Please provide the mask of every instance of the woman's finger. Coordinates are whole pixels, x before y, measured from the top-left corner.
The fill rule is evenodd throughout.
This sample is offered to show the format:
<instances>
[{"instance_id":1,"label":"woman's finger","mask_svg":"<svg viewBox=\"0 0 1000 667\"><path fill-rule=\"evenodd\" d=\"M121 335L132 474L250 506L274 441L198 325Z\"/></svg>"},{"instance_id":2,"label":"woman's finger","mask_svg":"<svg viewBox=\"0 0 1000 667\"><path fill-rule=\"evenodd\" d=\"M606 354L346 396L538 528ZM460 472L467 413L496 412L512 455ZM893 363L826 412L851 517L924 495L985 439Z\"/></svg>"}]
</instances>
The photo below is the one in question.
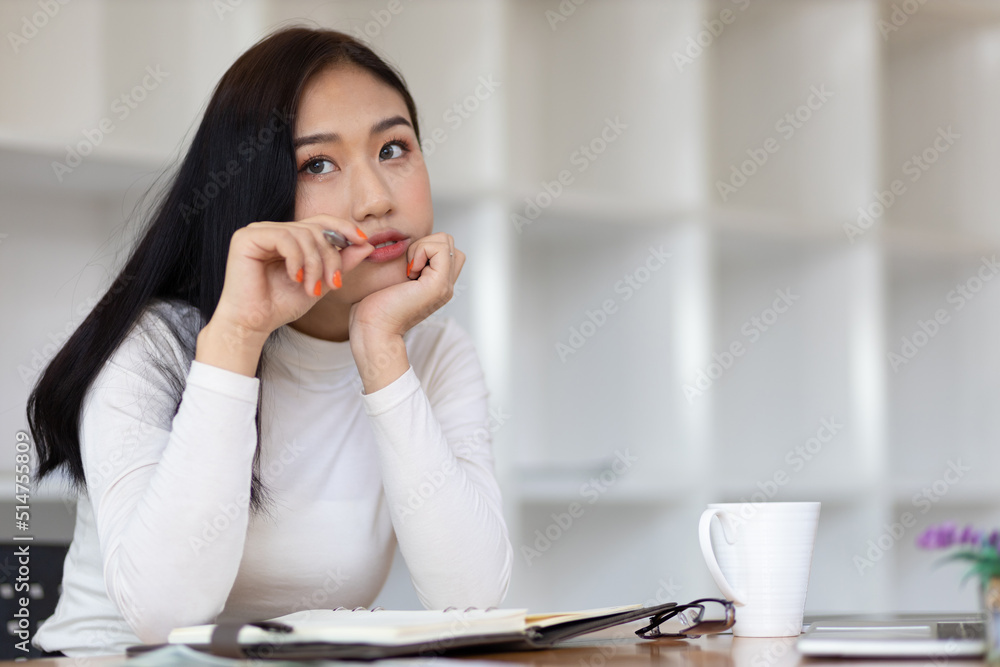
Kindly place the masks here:
<instances>
[{"instance_id":1,"label":"woman's finger","mask_svg":"<svg viewBox=\"0 0 1000 667\"><path fill-rule=\"evenodd\" d=\"M285 231L302 249L304 268L302 284L307 293L313 296L321 296L323 292L322 285L324 278L325 264L321 249L325 250L321 244L317 243L315 230L307 226L297 225L286 225Z\"/></svg>"},{"instance_id":2,"label":"woman's finger","mask_svg":"<svg viewBox=\"0 0 1000 667\"><path fill-rule=\"evenodd\" d=\"M341 276L352 270L374 251L374 247L368 242L366 233L356 225L345 220L324 214L320 214L291 224L306 226L319 231L328 230L336 232L350 242L346 247L335 245L324 233L321 247L329 247L338 254L338 263L336 267L328 272L327 285L337 270L341 270Z\"/></svg>"},{"instance_id":3,"label":"woman's finger","mask_svg":"<svg viewBox=\"0 0 1000 667\"><path fill-rule=\"evenodd\" d=\"M319 251L323 261L323 283L332 289L339 289L342 285L342 261L340 251L328 241L326 236L323 232L325 228L317 224L310 224L309 228L312 233L314 242Z\"/></svg>"},{"instance_id":4,"label":"woman's finger","mask_svg":"<svg viewBox=\"0 0 1000 667\"><path fill-rule=\"evenodd\" d=\"M407 268L407 276L412 279L418 279L424 268L430 265L433 257L439 256L435 263L436 267L441 266L441 260L448 261L453 257L453 239L450 234L438 233L418 240L411 246L412 256ZM449 270L448 275L452 275Z\"/></svg>"},{"instance_id":5,"label":"woman's finger","mask_svg":"<svg viewBox=\"0 0 1000 667\"><path fill-rule=\"evenodd\" d=\"M277 253L284 257L285 262L286 272L291 280L301 283L304 283L304 266L305 258L301 248L295 241L286 234L276 233L276 237L274 246Z\"/></svg>"},{"instance_id":6,"label":"woman's finger","mask_svg":"<svg viewBox=\"0 0 1000 667\"><path fill-rule=\"evenodd\" d=\"M346 220L325 214L320 214L291 223L296 224L318 225L322 228L337 232L344 237L354 245L362 245L367 243L367 235L356 225Z\"/></svg>"},{"instance_id":7,"label":"woman's finger","mask_svg":"<svg viewBox=\"0 0 1000 667\"><path fill-rule=\"evenodd\" d=\"M451 273L450 275L452 284L455 284L464 264L465 256L462 252L456 249L454 239L451 235L447 235L447 237L449 248L449 258L451 261Z\"/></svg>"},{"instance_id":8,"label":"woman's finger","mask_svg":"<svg viewBox=\"0 0 1000 667\"><path fill-rule=\"evenodd\" d=\"M452 280L453 284L457 283L458 278L464 265L466 257L464 253L457 249L453 249L454 256L452 267Z\"/></svg>"},{"instance_id":9,"label":"woman's finger","mask_svg":"<svg viewBox=\"0 0 1000 667\"><path fill-rule=\"evenodd\" d=\"M414 280L418 279L426 261L426 254L419 240L411 245L407 252L411 255L406 268L406 274L407 278Z\"/></svg>"},{"instance_id":10,"label":"woman's finger","mask_svg":"<svg viewBox=\"0 0 1000 667\"><path fill-rule=\"evenodd\" d=\"M305 258L301 247L286 231L271 223L251 223L233 234L232 249L250 259L263 262L279 259L284 261L286 273L292 281L303 282L303 276L300 272L304 266Z\"/></svg>"}]
</instances>

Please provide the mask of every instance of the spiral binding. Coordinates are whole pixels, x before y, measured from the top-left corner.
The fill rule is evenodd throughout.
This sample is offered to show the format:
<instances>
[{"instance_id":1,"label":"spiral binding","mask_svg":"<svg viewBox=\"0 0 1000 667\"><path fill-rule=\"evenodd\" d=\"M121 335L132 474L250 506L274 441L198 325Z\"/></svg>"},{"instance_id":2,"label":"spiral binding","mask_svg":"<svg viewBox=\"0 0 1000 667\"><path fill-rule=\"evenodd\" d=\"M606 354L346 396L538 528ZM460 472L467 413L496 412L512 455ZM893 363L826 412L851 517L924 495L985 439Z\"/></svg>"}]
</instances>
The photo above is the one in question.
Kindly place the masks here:
<instances>
[{"instance_id":1,"label":"spiral binding","mask_svg":"<svg viewBox=\"0 0 1000 667\"><path fill-rule=\"evenodd\" d=\"M368 610L367 607L361 606L351 609L341 606L339 606L332 611L350 611L354 612L361 611L369 611L373 612L378 611L384 611L384 607L378 606ZM464 613L480 609L477 607L467 607L466 609L462 610L454 606L450 606L442 610L443 612L454 611L461 611ZM499 609L495 606L492 606L485 609L486 612Z\"/></svg>"}]
</instances>

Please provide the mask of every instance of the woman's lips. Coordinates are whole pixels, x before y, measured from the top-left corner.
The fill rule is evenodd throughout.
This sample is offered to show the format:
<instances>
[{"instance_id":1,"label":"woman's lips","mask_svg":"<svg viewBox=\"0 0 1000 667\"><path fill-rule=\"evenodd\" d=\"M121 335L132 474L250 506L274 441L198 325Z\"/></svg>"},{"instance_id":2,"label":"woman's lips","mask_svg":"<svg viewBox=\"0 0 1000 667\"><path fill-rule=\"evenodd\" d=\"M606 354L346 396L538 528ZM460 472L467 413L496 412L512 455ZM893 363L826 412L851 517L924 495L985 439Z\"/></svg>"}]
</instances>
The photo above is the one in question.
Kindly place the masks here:
<instances>
[{"instance_id":1,"label":"woman's lips","mask_svg":"<svg viewBox=\"0 0 1000 667\"><path fill-rule=\"evenodd\" d=\"M376 263L381 263L394 260L404 255L410 242L409 238L402 234L394 230L387 230L370 236L368 242L373 245L376 249L364 260Z\"/></svg>"},{"instance_id":2,"label":"woman's lips","mask_svg":"<svg viewBox=\"0 0 1000 667\"><path fill-rule=\"evenodd\" d=\"M378 247L364 260L377 263L390 261L398 258L404 255L409 244L408 240L405 239L386 246Z\"/></svg>"}]
</instances>

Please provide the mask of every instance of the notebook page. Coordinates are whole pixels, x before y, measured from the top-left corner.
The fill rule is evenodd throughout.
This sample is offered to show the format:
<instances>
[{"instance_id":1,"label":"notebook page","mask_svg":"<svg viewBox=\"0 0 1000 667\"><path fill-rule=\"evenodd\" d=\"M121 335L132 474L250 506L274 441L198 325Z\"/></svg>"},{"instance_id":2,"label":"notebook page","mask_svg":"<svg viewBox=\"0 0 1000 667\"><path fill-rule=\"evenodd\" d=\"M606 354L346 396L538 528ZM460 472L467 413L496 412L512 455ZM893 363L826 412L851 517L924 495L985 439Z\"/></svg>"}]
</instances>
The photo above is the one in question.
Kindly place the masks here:
<instances>
[{"instance_id":1,"label":"notebook page","mask_svg":"<svg viewBox=\"0 0 1000 667\"><path fill-rule=\"evenodd\" d=\"M559 612L527 614L525 618L525 626L530 627L539 627L543 628L565 622L599 617L642 608L643 604L608 607L569 612Z\"/></svg>"},{"instance_id":2,"label":"notebook page","mask_svg":"<svg viewBox=\"0 0 1000 667\"><path fill-rule=\"evenodd\" d=\"M250 626L242 628L239 634L240 644L248 644L269 642L280 643L307 641L393 645L485 634L522 632L525 626L526 609L478 610L463 611L459 610L365 611L342 610L306 610L271 619L295 627L294 633L279 634ZM171 632L168 639L169 643L209 644L214 624L175 629Z\"/></svg>"}]
</instances>

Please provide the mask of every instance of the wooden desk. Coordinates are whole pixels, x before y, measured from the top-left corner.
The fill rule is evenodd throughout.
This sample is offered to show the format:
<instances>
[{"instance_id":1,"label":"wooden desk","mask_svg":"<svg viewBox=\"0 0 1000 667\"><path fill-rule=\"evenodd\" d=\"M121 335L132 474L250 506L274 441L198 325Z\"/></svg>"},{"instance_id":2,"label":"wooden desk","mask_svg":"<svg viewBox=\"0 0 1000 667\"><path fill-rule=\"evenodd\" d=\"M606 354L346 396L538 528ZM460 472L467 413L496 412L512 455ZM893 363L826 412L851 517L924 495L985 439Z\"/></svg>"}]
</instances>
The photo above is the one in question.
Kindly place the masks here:
<instances>
[{"instance_id":1,"label":"wooden desk","mask_svg":"<svg viewBox=\"0 0 1000 667\"><path fill-rule=\"evenodd\" d=\"M794 648L795 638L760 639L756 638L733 638L730 634L692 640L643 640L634 636L626 625L567 642L555 650L482 655L451 659L439 659L444 667L475 667L459 663L479 662L478 667L507 667L514 664L532 667L645 667L649 666L678 667L798 667L821 667L835 665L843 667L943 667L945 659L883 660L822 660L802 658ZM40 667L117 667L129 665L125 656L108 656L99 658L76 659L66 658L36 660L31 663ZM955 659L964 667L976 667L987 664L982 660ZM246 661L256 667L266 667L267 661ZM26 663L1 661L0 667L19 665ZM359 661L353 664L362 667L368 663Z\"/></svg>"}]
</instances>

